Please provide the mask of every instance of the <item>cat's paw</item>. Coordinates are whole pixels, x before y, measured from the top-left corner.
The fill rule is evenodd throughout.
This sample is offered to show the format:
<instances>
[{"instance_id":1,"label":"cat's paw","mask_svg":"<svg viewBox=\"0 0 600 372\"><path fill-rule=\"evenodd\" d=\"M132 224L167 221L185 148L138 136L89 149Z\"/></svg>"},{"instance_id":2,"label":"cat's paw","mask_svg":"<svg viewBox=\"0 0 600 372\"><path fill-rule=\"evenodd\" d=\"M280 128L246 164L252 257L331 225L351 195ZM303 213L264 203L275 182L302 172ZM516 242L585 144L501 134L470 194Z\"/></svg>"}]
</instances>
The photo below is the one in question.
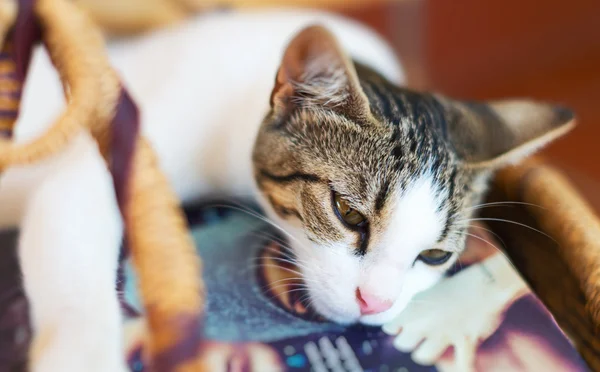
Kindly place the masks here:
<instances>
[{"instance_id":1,"label":"cat's paw","mask_svg":"<svg viewBox=\"0 0 600 372\"><path fill-rule=\"evenodd\" d=\"M499 260L504 265L510 265L502 255L498 254L480 264L474 265L443 281L431 288L417 295L397 318L383 327L388 334L397 335L393 345L402 352L410 352L414 361L426 365L435 364L449 347L454 347L455 360L461 371L468 371L472 369L478 344L492 335L502 322L504 311L520 288L521 278L515 273L504 275L500 278L494 277L494 270L488 270L488 267L497 268Z\"/></svg>"}]
</instances>

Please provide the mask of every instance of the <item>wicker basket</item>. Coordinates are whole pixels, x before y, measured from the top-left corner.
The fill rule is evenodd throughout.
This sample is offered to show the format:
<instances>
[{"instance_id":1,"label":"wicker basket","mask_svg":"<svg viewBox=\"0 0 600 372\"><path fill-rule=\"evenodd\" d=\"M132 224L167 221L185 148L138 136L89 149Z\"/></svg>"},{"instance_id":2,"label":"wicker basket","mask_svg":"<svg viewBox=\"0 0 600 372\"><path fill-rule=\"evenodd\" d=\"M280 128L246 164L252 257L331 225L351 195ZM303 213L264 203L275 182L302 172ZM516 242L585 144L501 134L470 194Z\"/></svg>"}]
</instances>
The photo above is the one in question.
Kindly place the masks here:
<instances>
[{"instance_id":1,"label":"wicker basket","mask_svg":"<svg viewBox=\"0 0 600 372\"><path fill-rule=\"evenodd\" d=\"M516 167L506 169L498 174L488 198L490 202L509 201L521 202L512 208L485 208L483 215L490 227L503 241L506 253L537 295L544 303L573 342L592 370L600 371L600 221L589 206L560 171L538 159L532 159Z\"/></svg>"}]
</instances>

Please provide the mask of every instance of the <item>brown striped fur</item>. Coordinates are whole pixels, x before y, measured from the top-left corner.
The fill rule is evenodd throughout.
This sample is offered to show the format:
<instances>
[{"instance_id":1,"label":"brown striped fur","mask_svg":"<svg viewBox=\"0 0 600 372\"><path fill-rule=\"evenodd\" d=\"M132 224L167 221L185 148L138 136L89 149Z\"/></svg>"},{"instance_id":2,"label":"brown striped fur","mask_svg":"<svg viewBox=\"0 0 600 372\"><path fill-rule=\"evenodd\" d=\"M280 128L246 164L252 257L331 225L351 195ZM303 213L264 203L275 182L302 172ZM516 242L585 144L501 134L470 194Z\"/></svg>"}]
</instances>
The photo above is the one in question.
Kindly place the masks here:
<instances>
[{"instance_id":1,"label":"brown striped fur","mask_svg":"<svg viewBox=\"0 0 600 372\"><path fill-rule=\"evenodd\" d=\"M464 240L465 226L455 223L459 216L470 217L469 207L479 202L486 188L486 181L495 169L518 160L571 128L573 116L569 111L555 106L523 100L491 103L459 102L437 95L418 92L396 86L368 67L354 62L346 56L332 35L322 26L314 26L301 31L289 44L277 76L271 99L272 108L259 131L253 157L258 186L281 218L303 226L310 240L323 242L339 240L345 232L335 220L330 201L331 189L343 194L354 208L360 211L369 221L371 239L375 238L394 211L387 207L388 196L395 190L404 188L421 175L431 172L437 185L444 191L444 205L449 211L442 239L452 238L459 247ZM359 249L361 245L359 238L354 249Z\"/></svg>"}]
</instances>

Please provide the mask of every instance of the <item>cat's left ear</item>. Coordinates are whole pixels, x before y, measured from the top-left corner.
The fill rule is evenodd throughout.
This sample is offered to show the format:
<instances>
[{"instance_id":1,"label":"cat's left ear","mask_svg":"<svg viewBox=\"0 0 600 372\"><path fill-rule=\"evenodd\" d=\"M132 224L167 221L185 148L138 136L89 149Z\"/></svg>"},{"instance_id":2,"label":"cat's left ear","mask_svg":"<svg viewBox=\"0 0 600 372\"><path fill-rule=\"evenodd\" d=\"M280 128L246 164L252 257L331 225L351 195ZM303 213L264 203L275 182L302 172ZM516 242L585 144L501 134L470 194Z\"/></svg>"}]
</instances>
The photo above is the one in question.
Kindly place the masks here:
<instances>
[{"instance_id":1,"label":"cat's left ear","mask_svg":"<svg viewBox=\"0 0 600 372\"><path fill-rule=\"evenodd\" d=\"M287 46L277 74L275 85L271 95L271 105L275 112L292 109L296 107L321 107L341 111L348 117L356 119L370 116L369 101L360 86L356 71L350 58L345 54L332 33L322 26L316 25L305 28L296 35Z\"/></svg>"},{"instance_id":2,"label":"cat's left ear","mask_svg":"<svg viewBox=\"0 0 600 372\"><path fill-rule=\"evenodd\" d=\"M563 107L529 100L507 100L482 103L468 102L455 102L452 106L460 112L454 119L449 121L449 134L457 152L470 166L478 168L497 168L517 162L570 131L575 126L575 118L573 112Z\"/></svg>"}]
</instances>

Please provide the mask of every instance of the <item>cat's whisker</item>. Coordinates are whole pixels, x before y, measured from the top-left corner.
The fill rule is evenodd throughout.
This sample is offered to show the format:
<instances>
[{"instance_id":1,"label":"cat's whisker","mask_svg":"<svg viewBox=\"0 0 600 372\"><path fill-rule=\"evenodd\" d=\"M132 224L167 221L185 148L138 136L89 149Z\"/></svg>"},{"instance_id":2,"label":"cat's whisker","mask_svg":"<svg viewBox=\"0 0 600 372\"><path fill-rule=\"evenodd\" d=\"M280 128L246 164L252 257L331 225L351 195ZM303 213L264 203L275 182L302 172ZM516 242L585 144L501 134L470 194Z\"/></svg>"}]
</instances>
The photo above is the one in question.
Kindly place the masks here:
<instances>
[{"instance_id":1,"label":"cat's whisker","mask_svg":"<svg viewBox=\"0 0 600 372\"><path fill-rule=\"evenodd\" d=\"M299 298L300 299L298 300L302 302L310 300L310 295L308 292L306 293Z\"/></svg>"},{"instance_id":2,"label":"cat's whisker","mask_svg":"<svg viewBox=\"0 0 600 372\"><path fill-rule=\"evenodd\" d=\"M484 208L492 207L507 206L511 206L520 205L536 207L544 210L548 210L547 209L539 205L531 203L515 201L503 201L499 202L492 202L479 204L468 208L465 208L464 211L469 211L476 210Z\"/></svg>"},{"instance_id":3,"label":"cat's whisker","mask_svg":"<svg viewBox=\"0 0 600 372\"><path fill-rule=\"evenodd\" d=\"M247 268L240 273L245 276L248 272L266 265L267 264L263 264L264 257L260 256L256 257L251 257L247 259ZM283 259L290 259L289 263L297 267L299 262L294 256L285 255ZM284 253L279 250L271 247L265 248L269 251L279 254ZM281 265L273 264L269 264L274 267L283 268ZM299 275L303 275L300 272L296 271ZM277 257L281 259L281 257ZM289 267L288 270L289 272Z\"/></svg>"},{"instance_id":4,"label":"cat's whisker","mask_svg":"<svg viewBox=\"0 0 600 372\"><path fill-rule=\"evenodd\" d=\"M277 257L271 257L268 259L275 261L286 263L293 265L298 268L302 269L306 272L310 272L314 271L309 266L300 264L298 262L286 259ZM262 262L262 258L258 257L254 258L250 261L257 261ZM284 268L284 266L273 264L279 267Z\"/></svg>"},{"instance_id":5,"label":"cat's whisker","mask_svg":"<svg viewBox=\"0 0 600 372\"><path fill-rule=\"evenodd\" d=\"M301 291L305 291L305 289L303 288L295 288L281 293L275 294L269 297L269 300L273 300L273 299L287 295L291 293Z\"/></svg>"},{"instance_id":6,"label":"cat's whisker","mask_svg":"<svg viewBox=\"0 0 600 372\"><path fill-rule=\"evenodd\" d=\"M270 283L268 284L273 285L278 283L285 282L294 281L303 282L303 278L299 277L295 277L291 278L286 278L280 279ZM300 284L302 283L297 283Z\"/></svg>"},{"instance_id":7,"label":"cat's whisker","mask_svg":"<svg viewBox=\"0 0 600 372\"><path fill-rule=\"evenodd\" d=\"M280 237L275 234L272 234L265 231L253 231L249 233L250 235L265 239L271 240L276 242L280 245L286 245L288 242L284 239Z\"/></svg>"},{"instance_id":8,"label":"cat's whisker","mask_svg":"<svg viewBox=\"0 0 600 372\"><path fill-rule=\"evenodd\" d=\"M303 275L301 272L284 267L280 265L265 263L260 263L262 264L253 265L249 268L252 269L254 269L266 267L271 267L279 269L295 274L299 275Z\"/></svg>"},{"instance_id":9,"label":"cat's whisker","mask_svg":"<svg viewBox=\"0 0 600 372\"><path fill-rule=\"evenodd\" d=\"M472 219L468 219L460 221L461 222L469 222L484 221L488 221L503 222L513 224L524 227L541 234L558 244L558 243L554 238L540 230L525 224L515 221L497 218L470 218Z\"/></svg>"},{"instance_id":10,"label":"cat's whisker","mask_svg":"<svg viewBox=\"0 0 600 372\"><path fill-rule=\"evenodd\" d=\"M506 247L506 245L503 239L496 233L490 229L483 227L483 226L471 224L470 227L480 229L486 231L491 234L497 239L499 240L503 247Z\"/></svg>"},{"instance_id":11,"label":"cat's whisker","mask_svg":"<svg viewBox=\"0 0 600 372\"><path fill-rule=\"evenodd\" d=\"M308 293L304 296L307 297L302 300L307 302L307 306L312 309L315 309L314 304L314 300L311 296L310 293L306 292Z\"/></svg>"},{"instance_id":12,"label":"cat's whisker","mask_svg":"<svg viewBox=\"0 0 600 372\"><path fill-rule=\"evenodd\" d=\"M459 271L462 271L463 270L462 263L460 259L461 258L457 259L456 260L454 263L455 268L458 264L459 268Z\"/></svg>"},{"instance_id":13,"label":"cat's whisker","mask_svg":"<svg viewBox=\"0 0 600 372\"><path fill-rule=\"evenodd\" d=\"M513 264L510 259L502 250L492 243L485 239L476 235L468 233L465 233L468 235L472 237L480 240L486 243L497 250L501 254L502 254L513 268L516 271L518 271L516 267Z\"/></svg>"},{"instance_id":14,"label":"cat's whisker","mask_svg":"<svg viewBox=\"0 0 600 372\"><path fill-rule=\"evenodd\" d=\"M266 230L253 230L255 231L251 231L247 234L261 238L264 238L277 241L279 242L283 240L275 234L271 233L270 233Z\"/></svg>"},{"instance_id":15,"label":"cat's whisker","mask_svg":"<svg viewBox=\"0 0 600 372\"><path fill-rule=\"evenodd\" d=\"M280 245L276 247L268 246L266 248L267 252L268 251L278 255L282 255L284 257L292 259L297 259L296 255L290 247L282 246ZM280 248L285 248L284 250L280 250Z\"/></svg>"},{"instance_id":16,"label":"cat's whisker","mask_svg":"<svg viewBox=\"0 0 600 372\"><path fill-rule=\"evenodd\" d=\"M281 279L276 281L272 283L268 283L260 288L261 292L265 293L265 290L271 292L278 288L285 287L290 285L290 283L286 283L286 281L291 281L292 279L295 280L300 281L303 279L299 278L284 278L286 279ZM293 284L293 288L301 288L307 290L309 289L308 285L302 282L298 282L300 283Z\"/></svg>"},{"instance_id":17,"label":"cat's whisker","mask_svg":"<svg viewBox=\"0 0 600 372\"><path fill-rule=\"evenodd\" d=\"M298 243L301 248L305 249L309 249L311 248L305 245L298 239L282 227L278 225L273 221L267 217L252 209L245 205L234 200L230 203L234 204L234 206L219 204L215 205L220 207L236 209L247 214L259 219L269 224L285 234L297 243Z\"/></svg>"},{"instance_id":18,"label":"cat's whisker","mask_svg":"<svg viewBox=\"0 0 600 372\"><path fill-rule=\"evenodd\" d=\"M222 201L216 200L207 206L214 206L223 208L224 207L228 207L232 205L243 209L247 211L256 212L260 213L260 208L254 208L250 207L248 203L241 202L241 199L245 199L242 197L238 198L234 197L225 197L220 200ZM256 195L248 194L247 200L254 200ZM224 201L227 204L223 204Z\"/></svg>"},{"instance_id":19,"label":"cat's whisker","mask_svg":"<svg viewBox=\"0 0 600 372\"><path fill-rule=\"evenodd\" d=\"M293 249L289 246L283 244L279 244L277 247L267 246L267 250L275 253L282 254L286 257L291 258L297 258L295 253ZM279 249L279 248L283 248L283 251Z\"/></svg>"},{"instance_id":20,"label":"cat's whisker","mask_svg":"<svg viewBox=\"0 0 600 372\"><path fill-rule=\"evenodd\" d=\"M249 258L252 260L260 261L261 260L267 259L280 258L292 261L294 265L297 261L296 257L287 252L283 252L278 249L270 247L265 247L265 251L272 255L264 256L260 256Z\"/></svg>"},{"instance_id":21,"label":"cat's whisker","mask_svg":"<svg viewBox=\"0 0 600 372\"><path fill-rule=\"evenodd\" d=\"M269 259L278 261L288 263L297 267L306 269L307 272L312 270L308 265L308 263L304 261L299 259L295 256L287 254L283 254L283 257L279 256L282 252L276 248L268 247L266 249L271 252L278 254L278 256L271 256ZM248 260L251 262L261 261L265 259L264 257L253 257Z\"/></svg>"},{"instance_id":22,"label":"cat's whisker","mask_svg":"<svg viewBox=\"0 0 600 372\"><path fill-rule=\"evenodd\" d=\"M304 266L308 264L308 262L297 257L290 248L288 253L282 252L273 247L269 247L268 246L267 251L277 254L284 253L282 258L291 260L295 264L299 266ZM278 257L277 255L276 258Z\"/></svg>"},{"instance_id":23,"label":"cat's whisker","mask_svg":"<svg viewBox=\"0 0 600 372\"><path fill-rule=\"evenodd\" d=\"M301 304L303 305L310 315L319 315L316 311L314 307L314 302L311 297L310 293L307 290L306 293L300 296L297 301Z\"/></svg>"},{"instance_id":24,"label":"cat's whisker","mask_svg":"<svg viewBox=\"0 0 600 372\"><path fill-rule=\"evenodd\" d=\"M266 217L261 215L258 213L242 207L234 206L223 204L212 204L212 206L225 208L229 208L235 210L245 213L262 221L272 226L288 236L288 237L292 239L301 245L302 244L299 240L286 230L282 227L273 221Z\"/></svg>"},{"instance_id":25,"label":"cat's whisker","mask_svg":"<svg viewBox=\"0 0 600 372\"><path fill-rule=\"evenodd\" d=\"M268 291L272 292L278 288L283 288L289 286L289 284L287 284L283 283L285 284L281 284L274 286L265 286L268 290ZM309 287L306 286L296 285L292 287L294 288L292 289L301 289L305 290Z\"/></svg>"},{"instance_id":26,"label":"cat's whisker","mask_svg":"<svg viewBox=\"0 0 600 372\"><path fill-rule=\"evenodd\" d=\"M322 321L325 318L315 310L314 301L311 296L308 292L306 294L302 296L299 300L307 309L313 320L320 317Z\"/></svg>"}]
</instances>

